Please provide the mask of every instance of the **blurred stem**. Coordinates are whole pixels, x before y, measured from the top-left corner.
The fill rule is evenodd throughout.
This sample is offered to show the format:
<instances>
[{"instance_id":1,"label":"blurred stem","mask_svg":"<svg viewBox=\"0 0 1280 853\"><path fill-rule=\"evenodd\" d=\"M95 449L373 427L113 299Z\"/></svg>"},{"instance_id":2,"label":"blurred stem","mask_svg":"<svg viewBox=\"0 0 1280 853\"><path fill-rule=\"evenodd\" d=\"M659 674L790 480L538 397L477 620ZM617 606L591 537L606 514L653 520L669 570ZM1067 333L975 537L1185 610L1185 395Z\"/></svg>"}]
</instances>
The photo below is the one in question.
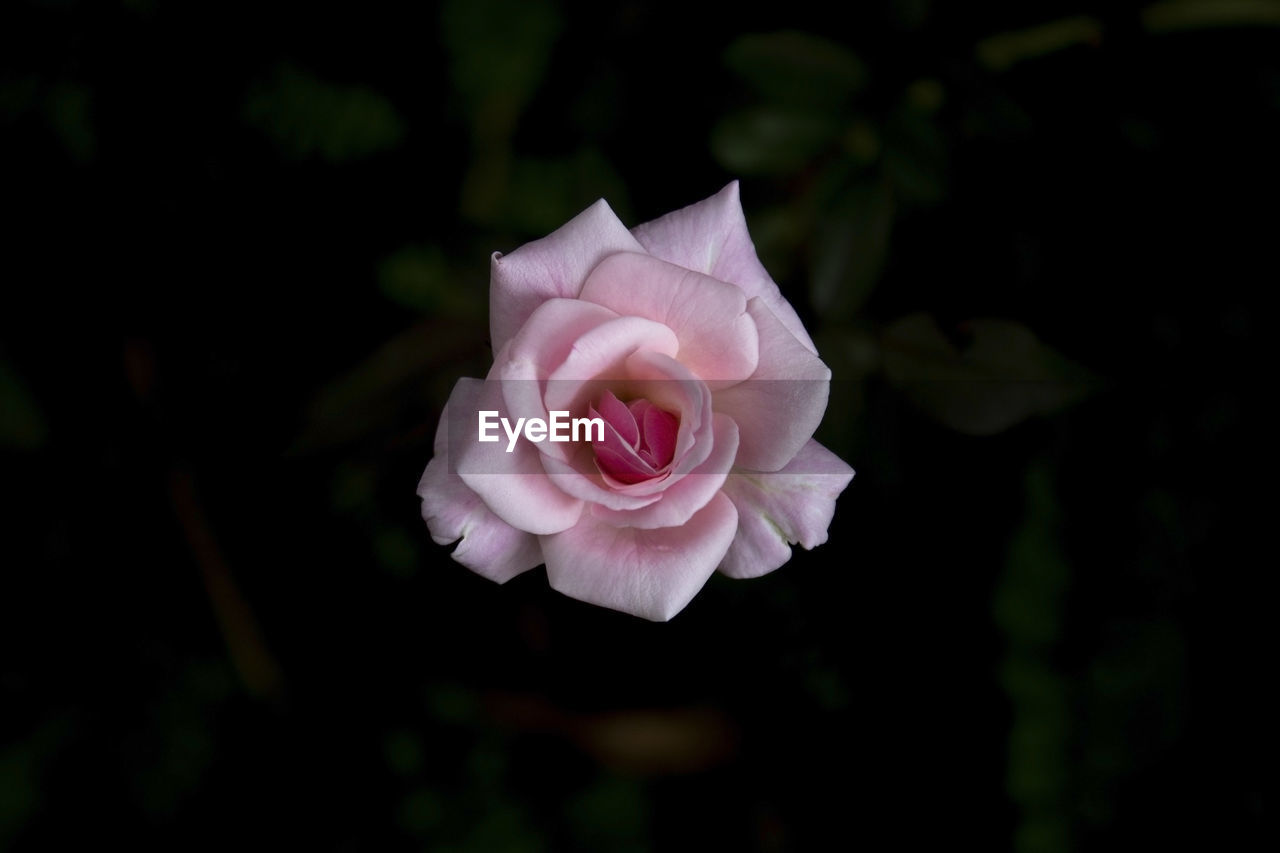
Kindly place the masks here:
<instances>
[{"instance_id":1,"label":"blurred stem","mask_svg":"<svg viewBox=\"0 0 1280 853\"><path fill-rule=\"evenodd\" d=\"M199 501L194 476L186 466L176 459L169 462L168 487L170 501L187 543L200 569L205 588L234 666L243 684L253 694L277 700L281 697L281 679L278 665L268 650L247 602L237 587L232 574L218 547L206 515ZM154 351L148 342L138 339L125 340L123 351L123 368L130 387L150 417L151 427L156 436L153 446L164 446L161 413L156 397L158 373Z\"/></svg>"},{"instance_id":2,"label":"blurred stem","mask_svg":"<svg viewBox=\"0 0 1280 853\"><path fill-rule=\"evenodd\" d=\"M204 512L198 501L193 477L189 471L176 467L170 472L169 487L172 503L189 546L199 565L206 590L236 670L247 689L253 694L275 699L280 695L280 673L276 662L269 652L247 602L241 593L217 545Z\"/></svg>"}]
</instances>

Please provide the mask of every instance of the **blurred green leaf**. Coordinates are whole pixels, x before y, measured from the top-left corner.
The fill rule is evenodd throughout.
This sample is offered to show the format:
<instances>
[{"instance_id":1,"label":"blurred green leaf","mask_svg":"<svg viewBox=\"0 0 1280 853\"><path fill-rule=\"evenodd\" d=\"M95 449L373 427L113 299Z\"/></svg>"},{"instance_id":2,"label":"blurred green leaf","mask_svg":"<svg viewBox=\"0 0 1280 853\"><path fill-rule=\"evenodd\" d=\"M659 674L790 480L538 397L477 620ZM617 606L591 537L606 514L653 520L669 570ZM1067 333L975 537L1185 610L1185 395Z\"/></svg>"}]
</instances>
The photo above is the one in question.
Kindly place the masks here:
<instances>
[{"instance_id":1,"label":"blurred green leaf","mask_svg":"<svg viewBox=\"0 0 1280 853\"><path fill-rule=\"evenodd\" d=\"M1001 33L984 39L976 45L976 56L983 65L995 71L1005 70L1022 61L1039 57L1082 44L1096 44L1101 40L1102 24L1094 18L1085 16L1075 16L1020 30Z\"/></svg>"},{"instance_id":2,"label":"blurred green leaf","mask_svg":"<svg viewBox=\"0 0 1280 853\"><path fill-rule=\"evenodd\" d=\"M642 851L649 849L645 836L649 820L649 808L642 786L637 781L610 776L606 776L585 789L567 804L566 813L573 831L577 848L585 850Z\"/></svg>"},{"instance_id":3,"label":"blurred green leaf","mask_svg":"<svg viewBox=\"0 0 1280 853\"><path fill-rule=\"evenodd\" d=\"M993 615L1008 647L998 675L1013 707L1008 740L1007 788L1010 798L1019 808L1019 824L1014 837L1014 849L1020 853L1070 850L1068 829L1069 753L1073 730L1067 680L1051 666L1051 656L1059 641L1071 571L1060 548L1060 511L1051 466L1040 460L1027 469L1024 486L1025 517L1014 535L993 598Z\"/></svg>"},{"instance_id":4,"label":"blurred green leaf","mask_svg":"<svg viewBox=\"0 0 1280 853\"><path fill-rule=\"evenodd\" d=\"M511 140L520 115L541 85L562 25L557 7L545 0L448 0L441 8L442 37L450 57L452 81L471 124L473 156L463 182L461 204L462 212L473 221L491 223L500 215L508 198L513 160Z\"/></svg>"},{"instance_id":5,"label":"blurred green leaf","mask_svg":"<svg viewBox=\"0 0 1280 853\"><path fill-rule=\"evenodd\" d=\"M1114 810L1118 794L1138 770L1160 760L1183 734L1188 716L1186 643L1180 627L1166 616L1130 621L1089 665L1082 731L1081 791L1082 809L1095 823L1106 823Z\"/></svg>"},{"instance_id":6,"label":"blurred green leaf","mask_svg":"<svg viewBox=\"0 0 1280 853\"><path fill-rule=\"evenodd\" d=\"M22 75L10 74L0 81L0 119L12 120L25 113L36 103L41 91L41 79L33 74Z\"/></svg>"},{"instance_id":7,"label":"blurred green leaf","mask_svg":"<svg viewBox=\"0 0 1280 853\"><path fill-rule=\"evenodd\" d=\"M398 144L403 134L402 122L390 101L376 91L358 86L340 86L323 82L293 66L281 65L269 81L260 82L251 87L244 106L245 119L269 137L285 156L301 159L316 157L331 162L354 160L392 148Z\"/></svg>"},{"instance_id":8,"label":"blurred green leaf","mask_svg":"<svg viewBox=\"0 0 1280 853\"><path fill-rule=\"evenodd\" d=\"M1152 4L1141 12L1143 27L1152 32L1167 32L1221 27L1280 26L1280 3L1275 0L1169 0Z\"/></svg>"},{"instance_id":9,"label":"blurred green leaf","mask_svg":"<svg viewBox=\"0 0 1280 853\"><path fill-rule=\"evenodd\" d=\"M415 732L404 730L399 730L388 734L384 743L384 754L387 762L393 771L402 776L410 776L418 772L423 767L423 746L421 736Z\"/></svg>"},{"instance_id":10,"label":"blurred green leaf","mask_svg":"<svg viewBox=\"0 0 1280 853\"><path fill-rule=\"evenodd\" d=\"M929 109L914 105L909 94L907 99L891 116L884 129L884 161L885 169L899 195L905 201L923 204L935 204L944 196L947 152L947 145Z\"/></svg>"},{"instance_id":11,"label":"blurred green leaf","mask_svg":"<svg viewBox=\"0 0 1280 853\"><path fill-rule=\"evenodd\" d=\"M830 211L818 222L811 251L811 297L815 308L824 316L836 320L848 319L863 305L877 282L886 258L894 216L893 199L883 182L859 184L843 194Z\"/></svg>"},{"instance_id":12,"label":"blurred green leaf","mask_svg":"<svg viewBox=\"0 0 1280 853\"><path fill-rule=\"evenodd\" d=\"M379 266L378 279L380 290L392 301L414 310L439 316L483 320L488 295L480 288L468 288L458 286L463 274L453 269L441 249L435 246L406 246L384 259Z\"/></svg>"},{"instance_id":13,"label":"blurred green leaf","mask_svg":"<svg viewBox=\"0 0 1280 853\"><path fill-rule=\"evenodd\" d=\"M508 129L541 84L562 24L557 7L546 0L446 0L441 7L442 35L450 57L453 82L472 118L484 129Z\"/></svg>"},{"instance_id":14,"label":"blurred green leaf","mask_svg":"<svg viewBox=\"0 0 1280 853\"><path fill-rule=\"evenodd\" d=\"M53 761L74 732L75 719L66 713L47 718L40 726L12 744L8 744L0 754L0 848L19 835L24 824L39 805L45 793L42 789Z\"/></svg>"},{"instance_id":15,"label":"blurred green leaf","mask_svg":"<svg viewBox=\"0 0 1280 853\"><path fill-rule=\"evenodd\" d=\"M148 725L136 732L130 751L147 758L140 762L133 777L134 793L142 807L149 813L158 817L173 815L186 799L197 791L215 759L217 749L212 722L218 715L218 710L233 693L235 682L231 671L221 660L196 660L185 665L177 681L167 693L157 698L147 709Z\"/></svg>"},{"instance_id":16,"label":"blurred green leaf","mask_svg":"<svg viewBox=\"0 0 1280 853\"><path fill-rule=\"evenodd\" d=\"M320 391L309 407L306 426L290 450L295 453L303 453L353 440L393 422L397 413L407 406L420 406L422 398L438 395L442 401L465 364L465 356L475 355L475 373L482 374L489 353L486 344L487 330L481 322L460 322L456 319L424 322L393 338L357 366L335 379ZM437 369L446 364L451 366L446 372Z\"/></svg>"},{"instance_id":17,"label":"blurred green leaf","mask_svg":"<svg viewBox=\"0 0 1280 853\"><path fill-rule=\"evenodd\" d=\"M26 450L38 449L46 442L47 430L44 419L34 400L30 396L7 360L0 357L0 446Z\"/></svg>"},{"instance_id":18,"label":"blurred green leaf","mask_svg":"<svg viewBox=\"0 0 1280 853\"><path fill-rule=\"evenodd\" d=\"M499 211L494 218L495 223L523 233L542 235L554 230L601 198L607 199L612 209L625 220L629 206L626 183L607 159L595 148L584 148L570 156L559 158L518 158L514 162L508 191Z\"/></svg>"},{"instance_id":19,"label":"blurred green leaf","mask_svg":"<svg viewBox=\"0 0 1280 853\"><path fill-rule=\"evenodd\" d=\"M751 84L764 99L793 109L827 112L841 108L866 82L866 73L863 65L852 52L843 46L823 38L802 32L786 31L777 33L746 35L733 42L726 51L725 59L727 66Z\"/></svg>"},{"instance_id":20,"label":"blurred green leaf","mask_svg":"<svg viewBox=\"0 0 1280 853\"><path fill-rule=\"evenodd\" d=\"M1016 322L998 319L974 319L961 328L968 342L959 347L946 337L933 318L923 313L906 316L885 329L882 335L883 362L887 379L925 412L946 426L971 435L996 434L1030 417L1057 411L1081 399L1091 388L1093 380L1087 372L1041 343L1031 331Z\"/></svg>"},{"instance_id":21,"label":"blurred green leaf","mask_svg":"<svg viewBox=\"0 0 1280 853\"><path fill-rule=\"evenodd\" d=\"M739 174L760 175L775 175L793 172L809 164L821 153L832 146L843 127L837 116L812 114L784 108L761 106L726 117L713 130L711 144L713 154L726 169Z\"/></svg>"},{"instance_id":22,"label":"blurred green leaf","mask_svg":"<svg viewBox=\"0 0 1280 853\"><path fill-rule=\"evenodd\" d=\"M460 726L476 725L482 711L481 704L475 693L466 687L452 684L436 683L428 687L425 698L426 705L434 718L443 723Z\"/></svg>"},{"instance_id":23,"label":"blurred green leaf","mask_svg":"<svg viewBox=\"0 0 1280 853\"><path fill-rule=\"evenodd\" d=\"M376 471L372 466L360 464L349 460L340 463L334 468L330 489L331 504L335 510L347 513L359 513L372 511L376 484Z\"/></svg>"},{"instance_id":24,"label":"blurred green leaf","mask_svg":"<svg viewBox=\"0 0 1280 853\"><path fill-rule=\"evenodd\" d=\"M85 86L69 82L61 82L52 87L46 96L45 109L47 119L67 154L77 163L85 163L93 159L96 152L96 138L90 116L90 90Z\"/></svg>"},{"instance_id":25,"label":"blurred green leaf","mask_svg":"<svg viewBox=\"0 0 1280 853\"><path fill-rule=\"evenodd\" d=\"M419 562L418 540L399 527L382 525L374 532L372 541L374 554L379 565L393 575L400 578L407 578L416 573Z\"/></svg>"},{"instance_id":26,"label":"blurred green leaf","mask_svg":"<svg viewBox=\"0 0 1280 853\"><path fill-rule=\"evenodd\" d=\"M440 795L428 787L419 787L406 794L401 803L399 813L399 823L409 834L417 836L425 836L437 831L444 821L446 816L446 807Z\"/></svg>"}]
</instances>

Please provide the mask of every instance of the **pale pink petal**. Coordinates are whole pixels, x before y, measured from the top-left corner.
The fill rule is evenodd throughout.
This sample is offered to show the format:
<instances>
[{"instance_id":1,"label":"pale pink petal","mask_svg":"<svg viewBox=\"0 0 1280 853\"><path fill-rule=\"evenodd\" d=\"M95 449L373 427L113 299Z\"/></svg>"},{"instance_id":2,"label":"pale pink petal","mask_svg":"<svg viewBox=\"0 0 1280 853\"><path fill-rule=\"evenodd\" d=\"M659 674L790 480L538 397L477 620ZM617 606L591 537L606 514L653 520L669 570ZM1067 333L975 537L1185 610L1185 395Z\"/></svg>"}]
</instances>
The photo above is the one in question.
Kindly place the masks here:
<instances>
[{"instance_id":1,"label":"pale pink petal","mask_svg":"<svg viewBox=\"0 0 1280 853\"><path fill-rule=\"evenodd\" d=\"M544 380L566 360L579 338L609 321L618 319L618 314L602 306L576 299L553 298L546 301L533 311L506 349L501 350L495 360L495 368L501 371L504 378L520 378Z\"/></svg>"},{"instance_id":2,"label":"pale pink petal","mask_svg":"<svg viewBox=\"0 0 1280 853\"><path fill-rule=\"evenodd\" d=\"M813 435L826 409L829 391L830 370L820 359L800 344L757 296L748 302L748 310L760 331L761 363L751 378L732 387L714 392L713 409L731 415L738 424L741 435L738 465L745 468L767 471L777 470L787 463Z\"/></svg>"},{"instance_id":3,"label":"pale pink petal","mask_svg":"<svg viewBox=\"0 0 1280 853\"><path fill-rule=\"evenodd\" d=\"M541 463L542 457L535 444L521 437L517 439L512 452L507 452L508 440L501 426L497 431L499 441L482 443L478 439L478 415L481 410L498 411L497 418L506 417L515 425L504 402L500 382L463 379L455 389L456 405L452 406L450 421L462 434L450 437L449 448L458 475L501 520L522 531L540 534L559 532L575 524L583 509L582 501L561 491L547 475ZM460 395L459 388L465 384L479 386Z\"/></svg>"},{"instance_id":4,"label":"pale pink petal","mask_svg":"<svg viewBox=\"0 0 1280 853\"><path fill-rule=\"evenodd\" d=\"M632 409L617 398L612 391L606 391L597 402L597 406L592 408L592 417L599 416L616 429L623 440L632 446L637 445L639 438L639 425ZM637 399L636 403L643 402Z\"/></svg>"},{"instance_id":5,"label":"pale pink petal","mask_svg":"<svg viewBox=\"0 0 1280 853\"><path fill-rule=\"evenodd\" d=\"M637 351L626 361L634 393L648 400L651 405L676 414L679 424L673 453L672 472L681 476L699 466L710 452L710 443L701 441L703 436L710 437L711 423L712 395L705 383L691 373L683 363L659 352ZM647 489L650 484L639 484L637 490Z\"/></svg>"},{"instance_id":6,"label":"pale pink petal","mask_svg":"<svg viewBox=\"0 0 1280 853\"><path fill-rule=\"evenodd\" d=\"M445 545L461 539L452 554L453 559L475 572L500 584L543 562L537 536L513 528L494 515L477 495L451 470L448 460L449 403L447 403L436 432L434 454L419 483L418 494L422 499L421 513L436 544ZM477 385L458 383L449 402L467 406L466 396L479 389Z\"/></svg>"},{"instance_id":7,"label":"pale pink petal","mask_svg":"<svg viewBox=\"0 0 1280 853\"><path fill-rule=\"evenodd\" d=\"M575 527L558 534L540 537L551 587L573 598L656 621L666 621L683 609L716 569L733 540L738 516L731 501L719 492L682 526L645 530L629 527L615 527L587 513Z\"/></svg>"},{"instance_id":8,"label":"pale pink petal","mask_svg":"<svg viewBox=\"0 0 1280 853\"><path fill-rule=\"evenodd\" d=\"M648 398L661 408L678 413L680 424L673 462L668 473L646 481L630 484L607 480L598 469L593 447L586 442L559 444L566 452L559 456L543 451L543 466L562 491L591 503L597 503L612 509L633 509L652 503L671 482L700 465L711 451L712 441L701 441L701 436L711 437L711 395L705 384L679 362L664 353L648 350L638 350L625 360L625 379L614 387L626 387L628 395ZM602 387L593 389L592 399L598 399L611 383L602 383ZM641 323L652 322L637 318L630 318Z\"/></svg>"},{"instance_id":9,"label":"pale pink petal","mask_svg":"<svg viewBox=\"0 0 1280 853\"><path fill-rule=\"evenodd\" d=\"M556 298L545 302L536 309L522 328L499 352L489 376L502 380L504 397L513 422L518 417L547 419L548 412L543 399L546 379L566 358L579 338L618 316L608 309L579 300ZM540 447L545 451L558 448L557 443L546 442Z\"/></svg>"},{"instance_id":10,"label":"pale pink petal","mask_svg":"<svg viewBox=\"0 0 1280 853\"><path fill-rule=\"evenodd\" d=\"M634 450L625 449L621 450L615 445L597 444L595 448L596 462L602 476L624 486L653 479L657 473L653 466L639 457Z\"/></svg>"},{"instance_id":11,"label":"pale pink petal","mask_svg":"<svg viewBox=\"0 0 1280 853\"><path fill-rule=\"evenodd\" d=\"M512 338L538 306L551 297L577 298L588 273L608 255L622 251L643 251L603 198L548 236L524 245L509 254L496 253L492 256L490 290L490 323L491 345L496 352Z\"/></svg>"},{"instance_id":12,"label":"pale pink petal","mask_svg":"<svg viewBox=\"0 0 1280 853\"><path fill-rule=\"evenodd\" d=\"M627 526L646 529L682 525L696 512L704 506L720 491L733 464L738 445L738 429L729 417L717 414L713 421L715 447L702 465L674 482L661 493L661 500L642 508L624 511L613 510L597 505L590 506L593 515L615 526Z\"/></svg>"},{"instance_id":13,"label":"pale pink petal","mask_svg":"<svg viewBox=\"0 0 1280 853\"><path fill-rule=\"evenodd\" d=\"M636 316L621 316L602 324L577 338L562 364L553 371L548 379L544 400L548 408L582 413L592 400L598 398L603 381L624 382L629 375L628 358L639 351L674 356L679 348L677 337L668 327L652 320Z\"/></svg>"},{"instance_id":14,"label":"pale pink petal","mask_svg":"<svg viewBox=\"0 0 1280 853\"><path fill-rule=\"evenodd\" d=\"M564 460L545 454L543 460L544 467L557 486L566 493L590 503L603 505L615 509L633 509L648 505L660 499L660 495L651 491L634 491L634 487L606 482L597 467L594 447L584 442L580 446L564 445L571 449ZM641 487L648 486L647 482L637 485Z\"/></svg>"},{"instance_id":15,"label":"pale pink petal","mask_svg":"<svg viewBox=\"0 0 1280 853\"><path fill-rule=\"evenodd\" d=\"M852 479L854 472L845 462L815 441L810 440L787 466L776 472L760 472L735 469L726 480L722 492L730 498L738 511L738 527L736 536L719 568L722 573L737 578L757 577L775 570L791 557L790 543L810 549L826 541L837 498Z\"/></svg>"},{"instance_id":16,"label":"pale pink petal","mask_svg":"<svg viewBox=\"0 0 1280 853\"><path fill-rule=\"evenodd\" d=\"M599 325L574 341L562 363L548 378L547 406L552 405L553 396L563 405L570 405L573 394L566 391L574 380L597 379L625 380L628 374L627 360L634 352L658 352L669 357L676 355L680 347L677 336L664 324L639 316L622 316ZM588 400L579 403L584 410Z\"/></svg>"},{"instance_id":17,"label":"pale pink petal","mask_svg":"<svg viewBox=\"0 0 1280 853\"><path fill-rule=\"evenodd\" d=\"M803 345L813 352L817 350L799 318L760 262L749 234L740 202L738 182L734 181L714 196L634 228L632 233L650 253L667 261L737 285L750 297L761 297L770 309Z\"/></svg>"},{"instance_id":18,"label":"pale pink petal","mask_svg":"<svg viewBox=\"0 0 1280 853\"><path fill-rule=\"evenodd\" d=\"M669 327L680 341L678 359L704 381L713 382L744 380L755 370L758 357L758 340L754 323L746 311L746 297L738 287L663 261L646 254L618 253L606 258L590 274L581 292L581 298L607 307L622 315L645 317Z\"/></svg>"}]
</instances>

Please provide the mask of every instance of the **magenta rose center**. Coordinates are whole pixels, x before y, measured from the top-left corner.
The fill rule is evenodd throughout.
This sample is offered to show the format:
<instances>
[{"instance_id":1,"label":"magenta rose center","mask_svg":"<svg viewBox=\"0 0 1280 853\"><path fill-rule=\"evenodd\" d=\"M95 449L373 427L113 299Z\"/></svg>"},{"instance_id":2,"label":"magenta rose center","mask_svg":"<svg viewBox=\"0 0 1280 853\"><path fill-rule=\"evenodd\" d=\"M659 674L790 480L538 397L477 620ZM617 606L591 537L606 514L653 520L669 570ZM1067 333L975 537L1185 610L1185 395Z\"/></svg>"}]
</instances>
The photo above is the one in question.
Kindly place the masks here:
<instances>
[{"instance_id":1,"label":"magenta rose center","mask_svg":"<svg viewBox=\"0 0 1280 853\"><path fill-rule=\"evenodd\" d=\"M680 418L641 397L624 404L611 392L607 391L589 410L589 416L604 420L604 439L593 443L597 467L604 474L623 484L638 483L655 477L673 460Z\"/></svg>"}]
</instances>

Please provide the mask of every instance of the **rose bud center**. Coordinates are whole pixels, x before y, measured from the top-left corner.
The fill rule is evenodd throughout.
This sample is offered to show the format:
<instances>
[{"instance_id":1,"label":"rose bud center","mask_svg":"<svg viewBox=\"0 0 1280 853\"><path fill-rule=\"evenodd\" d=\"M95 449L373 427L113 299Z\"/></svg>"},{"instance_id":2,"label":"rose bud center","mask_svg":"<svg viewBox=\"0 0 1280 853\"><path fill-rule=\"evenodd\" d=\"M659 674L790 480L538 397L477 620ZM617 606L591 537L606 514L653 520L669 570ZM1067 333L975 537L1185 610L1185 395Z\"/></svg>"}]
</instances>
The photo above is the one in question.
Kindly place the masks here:
<instances>
[{"instance_id":1,"label":"rose bud center","mask_svg":"<svg viewBox=\"0 0 1280 853\"><path fill-rule=\"evenodd\" d=\"M593 444L597 466L600 472L624 484L638 483L655 477L672 462L679 425L679 418L641 397L624 404L612 392L606 391L596 404L589 407L589 417L602 419L604 423L604 439Z\"/></svg>"}]
</instances>

